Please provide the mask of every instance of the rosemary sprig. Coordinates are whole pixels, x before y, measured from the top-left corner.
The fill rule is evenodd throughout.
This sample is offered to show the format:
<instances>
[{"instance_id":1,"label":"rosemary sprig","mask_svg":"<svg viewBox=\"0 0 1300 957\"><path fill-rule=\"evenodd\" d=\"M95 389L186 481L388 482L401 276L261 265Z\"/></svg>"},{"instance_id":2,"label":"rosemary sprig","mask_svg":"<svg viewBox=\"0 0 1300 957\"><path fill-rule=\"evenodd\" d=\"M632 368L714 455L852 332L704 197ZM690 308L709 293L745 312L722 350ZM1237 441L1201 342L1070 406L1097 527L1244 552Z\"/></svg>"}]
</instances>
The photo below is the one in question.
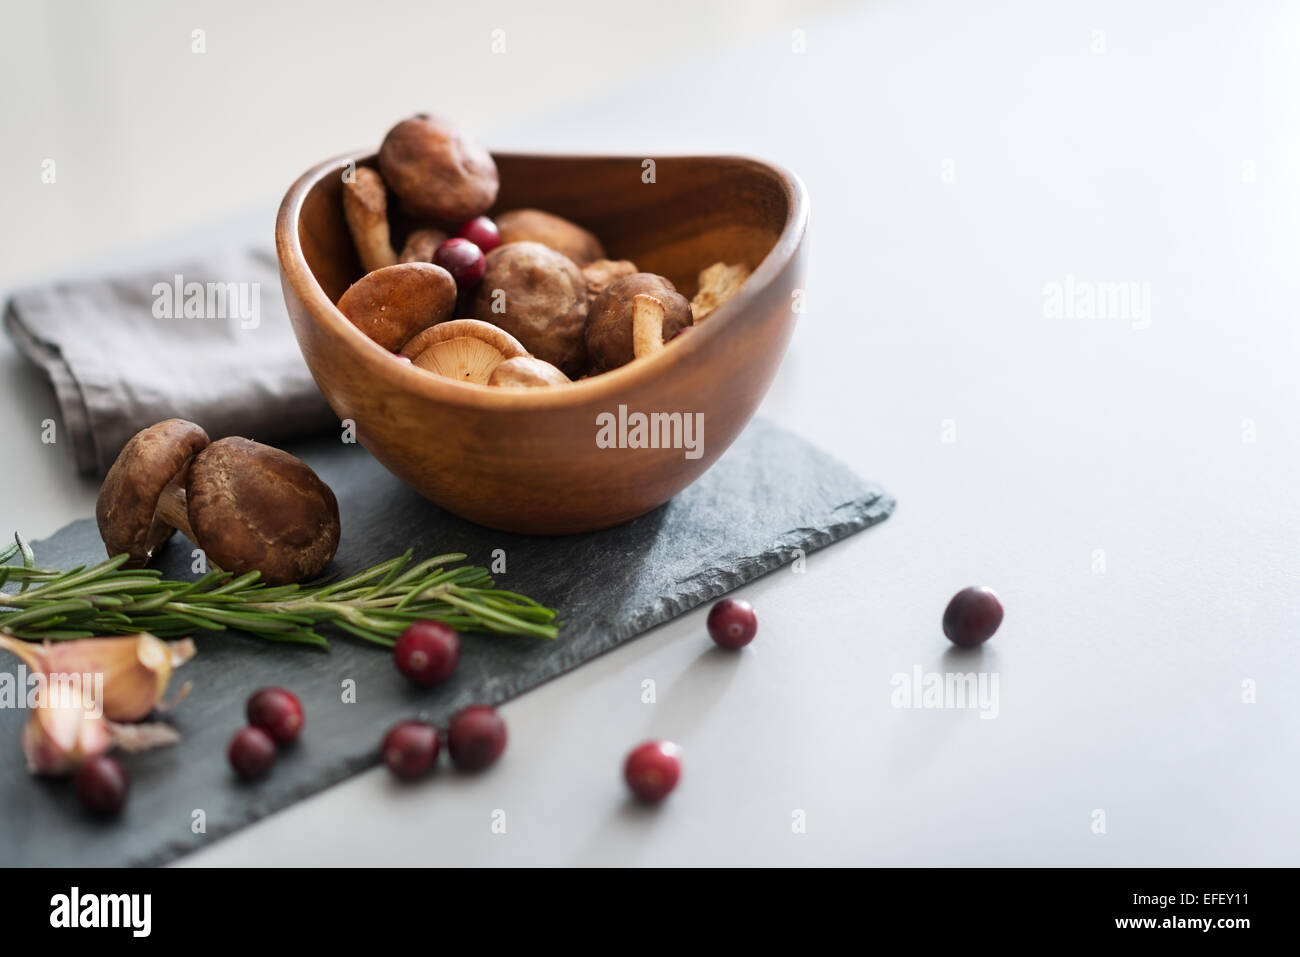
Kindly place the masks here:
<instances>
[{"instance_id":1,"label":"rosemary sprig","mask_svg":"<svg viewBox=\"0 0 1300 957\"><path fill-rule=\"evenodd\" d=\"M1 562L23 553L24 565L0 565L0 589L11 582L21 586L20 592L0 592L0 631L20 638L59 640L147 631L165 639L202 631L238 629L269 640L329 646L319 627L327 626L388 647L411 621L434 618L458 629L555 638L559 630L555 612L526 597L496 588L486 568L454 565L467 557L455 552L412 563L411 551L339 581L279 586L267 586L256 571L240 576L214 571L192 582L164 580L156 569L122 569L128 556L119 555L100 564L61 572L35 568L26 544L18 540L0 555Z\"/></svg>"}]
</instances>

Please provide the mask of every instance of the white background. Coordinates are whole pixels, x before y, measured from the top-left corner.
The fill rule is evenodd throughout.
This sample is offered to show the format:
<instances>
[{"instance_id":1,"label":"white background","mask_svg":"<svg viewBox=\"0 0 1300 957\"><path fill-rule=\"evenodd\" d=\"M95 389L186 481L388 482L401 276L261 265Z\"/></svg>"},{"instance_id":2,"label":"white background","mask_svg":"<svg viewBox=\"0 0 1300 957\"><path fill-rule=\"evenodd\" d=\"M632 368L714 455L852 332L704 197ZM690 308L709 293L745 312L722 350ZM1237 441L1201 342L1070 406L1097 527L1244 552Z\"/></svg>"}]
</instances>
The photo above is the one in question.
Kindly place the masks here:
<instances>
[{"instance_id":1,"label":"white background","mask_svg":"<svg viewBox=\"0 0 1300 957\"><path fill-rule=\"evenodd\" d=\"M759 639L739 656L711 651L700 609L505 706L511 748L490 775L398 788L377 770L309 799L187 859L192 863L693 864L697 863L1240 864L1300 863L1300 816L1296 816L1300 425L1296 391L1300 218L1300 12L1294 3L924 3L575 5L355 4L6 4L0 286L71 275L178 245L167 237L205 227L269 237L276 202L295 176L321 157L377 141L392 120L422 107L452 113L494 147L631 152L746 151L780 161L805 177L814 204L809 309L763 411L889 487L901 504L889 522L745 588L761 619ZM6 344L0 345L3 521L37 538L90 511L95 485L74 476L70 450L40 444L40 421L54 413L53 396ZM892 708L890 677L922 670L998 673L999 716ZM1149 283L1151 323L1045 316L1045 285L1066 279ZM666 805L650 813L626 801L618 771L625 751L647 736L670 736L685 747L684 782ZM938 623L949 595L972 582L997 587L1008 612L1002 630L977 657L951 654ZM39 182L43 159L57 159L57 184ZM207 54L189 52L194 28L206 29ZM493 810L507 812L507 834L490 832ZM657 704L641 703L644 679L657 682ZM496 28L506 30L507 53L489 52Z\"/></svg>"}]
</instances>

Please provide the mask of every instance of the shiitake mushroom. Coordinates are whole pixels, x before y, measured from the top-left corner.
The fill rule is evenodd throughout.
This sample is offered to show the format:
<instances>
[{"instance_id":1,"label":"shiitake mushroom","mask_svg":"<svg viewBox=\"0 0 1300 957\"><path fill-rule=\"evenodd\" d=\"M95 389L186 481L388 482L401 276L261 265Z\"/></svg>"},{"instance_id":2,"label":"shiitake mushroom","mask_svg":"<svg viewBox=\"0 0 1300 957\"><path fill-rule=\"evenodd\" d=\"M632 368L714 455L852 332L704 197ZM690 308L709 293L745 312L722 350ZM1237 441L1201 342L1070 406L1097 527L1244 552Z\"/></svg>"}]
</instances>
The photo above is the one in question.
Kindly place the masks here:
<instances>
[{"instance_id":1,"label":"shiitake mushroom","mask_svg":"<svg viewBox=\"0 0 1300 957\"><path fill-rule=\"evenodd\" d=\"M240 437L228 437L211 443L192 459L187 482L188 536L206 552L209 562L238 576L256 569L270 586L302 582L318 577L336 553L340 537L339 509L334 493L306 463L287 452Z\"/></svg>"},{"instance_id":2,"label":"shiitake mushroom","mask_svg":"<svg viewBox=\"0 0 1300 957\"><path fill-rule=\"evenodd\" d=\"M506 360L527 357L527 352L516 339L500 327L473 319L460 319L441 323L426 329L409 341L403 348L401 354L410 359L415 366L444 377L460 381L487 384L495 369Z\"/></svg>"},{"instance_id":3,"label":"shiitake mushroom","mask_svg":"<svg viewBox=\"0 0 1300 957\"><path fill-rule=\"evenodd\" d=\"M143 567L177 529L186 525L184 485L192 459L211 443L207 433L194 422L172 417L142 430L128 441L107 473L96 502L96 520L109 557L124 553L128 555L127 567Z\"/></svg>"},{"instance_id":4,"label":"shiitake mushroom","mask_svg":"<svg viewBox=\"0 0 1300 957\"><path fill-rule=\"evenodd\" d=\"M588 230L562 217L536 209L518 209L503 213L495 218L501 245L520 242L538 242L565 255L580 267L596 260L605 259L605 252L599 239Z\"/></svg>"},{"instance_id":5,"label":"shiitake mushroom","mask_svg":"<svg viewBox=\"0 0 1300 957\"><path fill-rule=\"evenodd\" d=\"M671 339L683 328L692 325L691 304L666 277L648 273L636 273L613 281L591 304L585 330L585 343L591 375L605 372L631 362L635 356L633 340L633 319L636 296L641 295L650 297L662 304L664 314L662 328L663 340Z\"/></svg>"},{"instance_id":6,"label":"shiitake mushroom","mask_svg":"<svg viewBox=\"0 0 1300 957\"><path fill-rule=\"evenodd\" d=\"M256 570L270 586L317 578L333 557L340 539L339 511L334 493L305 462L285 452L241 437L229 437L210 442L204 429L187 420L169 419L141 431L129 441L107 475L96 502L97 523L109 555L128 554L130 567L143 566L177 529L202 549L213 566L239 576Z\"/></svg>"},{"instance_id":7,"label":"shiitake mushroom","mask_svg":"<svg viewBox=\"0 0 1300 957\"><path fill-rule=\"evenodd\" d=\"M520 356L507 359L496 366L492 371L487 384L493 386L512 388L542 388L570 383L570 379L556 367L533 356Z\"/></svg>"},{"instance_id":8,"label":"shiitake mushroom","mask_svg":"<svg viewBox=\"0 0 1300 957\"><path fill-rule=\"evenodd\" d=\"M403 207L410 215L455 223L483 214L495 202L499 186L498 170L489 152L448 121L428 114L419 114L396 124L388 133L380 147L378 165L385 182L401 200Z\"/></svg>"},{"instance_id":9,"label":"shiitake mushroom","mask_svg":"<svg viewBox=\"0 0 1300 957\"><path fill-rule=\"evenodd\" d=\"M557 367L570 377L581 374L585 363L584 332L587 316L586 281L578 267L566 256L540 243L524 241L501 245L487 256L485 274L474 301L474 318L499 326L520 341L529 353Z\"/></svg>"},{"instance_id":10,"label":"shiitake mushroom","mask_svg":"<svg viewBox=\"0 0 1300 957\"><path fill-rule=\"evenodd\" d=\"M349 320L374 341L390 351L397 351L416 334L427 327L452 318L458 290L452 276L440 266L425 262L405 262L370 271L346 290L337 302L338 308Z\"/></svg>"},{"instance_id":11,"label":"shiitake mushroom","mask_svg":"<svg viewBox=\"0 0 1300 957\"><path fill-rule=\"evenodd\" d=\"M519 341L531 355L503 368L497 381L518 375L542 385L585 374L597 374L625 365L637 356L634 331L638 297L643 321L652 313L657 325L662 312L662 339L641 329L641 354L648 354L693 324L692 304L663 276L637 272L632 262L609 260L599 239L587 229L562 217L537 209L514 209L495 217L501 245L487 254L483 280L470 300L460 299L477 320L493 324ZM361 183L381 201L384 184L400 199L403 210L414 219L453 224L482 216L496 200L500 181L492 155L446 120L422 112L393 126L382 143L377 161L384 183ZM445 234L433 228L413 230L399 255L379 229L359 230L359 226L372 225L379 202L361 203L370 196L354 188L350 224L366 243L371 275L353 285L338 302L342 312L382 345L396 352L422 330L452 318L454 284L443 270L432 274L431 254ZM721 295L701 298L701 306L709 312L744 279L728 274ZM527 363L540 362L541 375Z\"/></svg>"}]
</instances>

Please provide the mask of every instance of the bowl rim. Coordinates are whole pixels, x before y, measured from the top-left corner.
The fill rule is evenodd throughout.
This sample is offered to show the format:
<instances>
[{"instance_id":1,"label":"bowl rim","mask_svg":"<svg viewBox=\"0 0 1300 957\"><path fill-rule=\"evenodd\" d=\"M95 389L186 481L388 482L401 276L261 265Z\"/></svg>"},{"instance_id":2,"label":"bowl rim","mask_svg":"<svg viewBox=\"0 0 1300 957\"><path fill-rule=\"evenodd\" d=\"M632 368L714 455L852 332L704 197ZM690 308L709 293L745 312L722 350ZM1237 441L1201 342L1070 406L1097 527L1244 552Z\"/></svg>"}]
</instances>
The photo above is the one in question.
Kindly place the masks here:
<instances>
[{"instance_id":1,"label":"bowl rim","mask_svg":"<svg viewBox=\"0 0 1300 957\"><path fill-rule=\"evenodd\" d=\"M386 379L400 389L446 405L478 409L536 410L574 407L627 396L642 385L665 374L667 368L705 350L754 303L760 291L777 278L791 262L805 236L808 219L807 191L797 174L777 164L747 156L724 154L655 154L661 159L727 161L755 166L775 176L786 194L788 216L776 243L735 294L715 310L696 332L654 356L569 384L543 389L510 389L446 379L399 360L348 320L327 296L308 265L299 240L298 222L305 197L325 176L337 173L351 164L363 165L376 159L376 151L361 149L341 154L311 167L291 185L278 210L275 229L276 250L282 274L314 322L323 322L354 348L375 375ZM553 160L622 160L634 157L602 154L530 153L509 151L492 153L494 157Z\"/></svg>"}]
</instances>

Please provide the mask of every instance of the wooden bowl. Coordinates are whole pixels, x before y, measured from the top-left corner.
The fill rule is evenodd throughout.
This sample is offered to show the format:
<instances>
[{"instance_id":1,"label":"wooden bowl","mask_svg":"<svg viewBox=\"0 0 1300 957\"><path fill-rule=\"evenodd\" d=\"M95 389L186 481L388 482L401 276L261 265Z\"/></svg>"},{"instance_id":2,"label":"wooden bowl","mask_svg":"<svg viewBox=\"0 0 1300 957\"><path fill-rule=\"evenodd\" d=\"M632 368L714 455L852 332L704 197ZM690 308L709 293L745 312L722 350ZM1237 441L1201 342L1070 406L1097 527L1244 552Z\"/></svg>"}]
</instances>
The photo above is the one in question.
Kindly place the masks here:
<instances>
[{"instance_id":1,"label":"wooden bowl","mask_svg":"<svg viewBox=\"0 0 1300 957\"><path fill-rule=\"evenodd\" d=\"M316 383L340 419L355 420L358 440L398 478L446 510L489 527L520 533L563 534L599 529L627 521L658 506L699 477L727 449L753 414L775 374L792 333L802 294L808 201L799 177L779 167L742 157L657 158L654 183L643 183L642 158L497 154L502 187L495 211L529 206L556 213L586 226L602 239L610 257L632 259L641 270L666 275L688 299L696 293L698 271L716 261L744 262L755 270L739 291L700 325L656 356L568 385L543 389L505 390L441 378L400 361L353 326L334 305L345 289L362 274L342 213L342 172L349 162L373 167L374 156L358 152L324 162L308 171L290 188L278 212L276 238L283 290L297 340ZM622 407L632 428L627 445L637 441L635 412L703 414L700 449L600 447L597 434Z\"/></svg>"}]
</instances>

